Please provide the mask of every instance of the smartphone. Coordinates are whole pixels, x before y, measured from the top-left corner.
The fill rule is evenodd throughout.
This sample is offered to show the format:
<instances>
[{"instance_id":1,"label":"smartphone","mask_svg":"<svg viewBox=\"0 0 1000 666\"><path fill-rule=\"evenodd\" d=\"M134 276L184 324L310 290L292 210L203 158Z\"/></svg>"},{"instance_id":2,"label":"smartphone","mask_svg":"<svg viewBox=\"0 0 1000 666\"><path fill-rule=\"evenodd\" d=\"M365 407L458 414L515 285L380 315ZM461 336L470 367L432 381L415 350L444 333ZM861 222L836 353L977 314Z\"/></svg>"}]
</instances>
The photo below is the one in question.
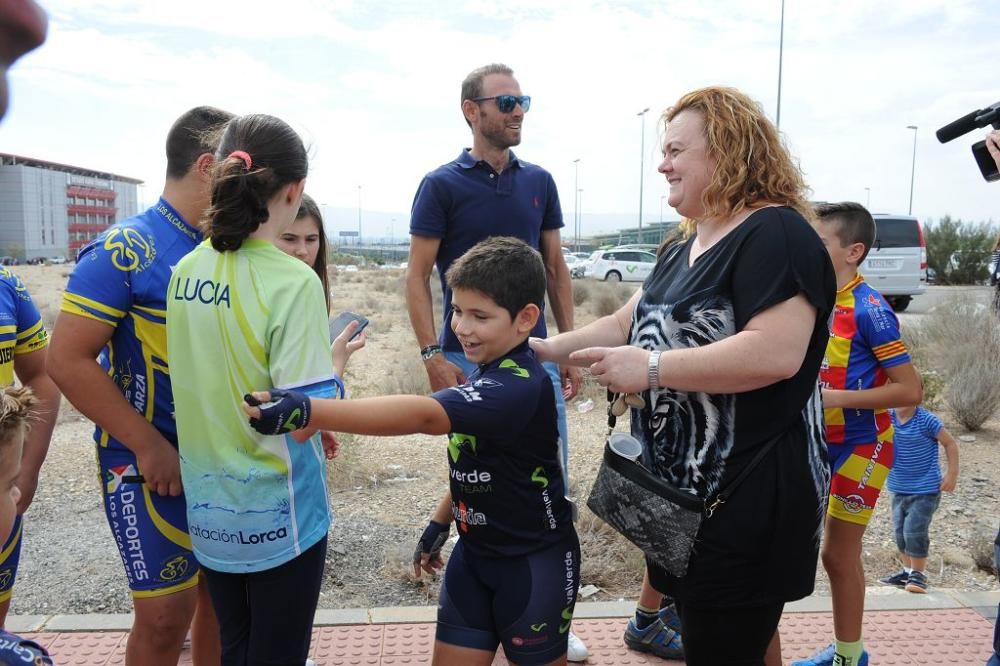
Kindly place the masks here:
<instances>
[{"instance_id":1,"label":"smartphone","mask_svg":"<svg viewBox=\"0 0 1000 666\"><path fill-rule=\"evenodd\" d=\"M351 321L358 321L359 325L351 339L356 339L369 323L368 319L360 315L347 311L338 314L335 318L330 320L330 340L332 341L338 337Z\"/></svg>"},{"instance_id":2,"label":"smartphone","mask_svg":"<svg viewBox=\"0 0 1000 666\"><path fill-rule=\"evenodd\" d=\"M992 182L1000 180L1000 170L986 146L985 139L976 143L971 147L978 166L984 178L988 182Z\"/></svg>"}]
</instances>

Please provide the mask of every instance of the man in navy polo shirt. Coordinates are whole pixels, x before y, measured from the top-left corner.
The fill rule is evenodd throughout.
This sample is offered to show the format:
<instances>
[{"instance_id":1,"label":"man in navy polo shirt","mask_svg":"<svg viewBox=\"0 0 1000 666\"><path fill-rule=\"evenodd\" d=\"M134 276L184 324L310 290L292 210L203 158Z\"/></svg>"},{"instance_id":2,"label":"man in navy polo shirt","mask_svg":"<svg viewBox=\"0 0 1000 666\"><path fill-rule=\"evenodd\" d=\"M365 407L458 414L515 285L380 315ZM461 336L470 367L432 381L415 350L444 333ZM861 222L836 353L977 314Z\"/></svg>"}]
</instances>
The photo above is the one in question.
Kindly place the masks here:
<instances>
[{"instance_id":1,"label":"man in navy polo shirt","mask_svg":"<svg viewBox=\"0 0 1000 666\"><path fill-rule=\"evenodd\" d=\"M462 348L450 326L451 294L443 278L451 263L477 243L491 236L515 236L541 252L546 268L548 298L559 332L573 330L573 303L571 279L562 252L560 230L564 225L556 187L552 176L542 168L517 158L510 148L520 144L522 123L532 100L523 95L510 67L493 63L470 72L461 85L461 109L473 135L472 149L464 149L456 159L427 174L418 187L411 211L411 241L406 277L406 296L409 315L433 392L462 383L475 367L465 359ZM582 380L579 369L545 364L555 388L564 476L568 463L565 401L575 396ZM429 279L436 264L444 297L443 324L439 335L436 331ZM574 637L570 637L569 661L584 660L588 654L585 647ZM546 337L545 317L540 317L532 336ZM451 503L448 495L441 501Z\"/></svg>"}]
</instances>

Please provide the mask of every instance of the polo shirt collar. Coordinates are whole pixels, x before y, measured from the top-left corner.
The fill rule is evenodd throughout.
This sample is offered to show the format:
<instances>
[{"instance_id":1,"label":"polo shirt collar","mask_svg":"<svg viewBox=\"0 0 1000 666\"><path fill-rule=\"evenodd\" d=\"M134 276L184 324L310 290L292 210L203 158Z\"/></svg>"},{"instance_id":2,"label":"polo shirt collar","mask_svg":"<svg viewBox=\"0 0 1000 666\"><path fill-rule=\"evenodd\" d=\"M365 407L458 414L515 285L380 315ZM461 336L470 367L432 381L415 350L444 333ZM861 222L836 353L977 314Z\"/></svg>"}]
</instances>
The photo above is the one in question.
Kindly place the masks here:
<instances>
[{"instance_id":1,"label":"polo shirt collar","mask_svg":"<svg viewBox=\"0 0 1000 666\"><path fill-rule=\"evenodd\" d=\"M459 166L466 169L474 168L479 162L471 154L471 148L464 148L456 161ZM520 164L518 159L513 151L509 151L509 160L507 168L518 166L519 168Z\"/></svg>"}]
</instances>

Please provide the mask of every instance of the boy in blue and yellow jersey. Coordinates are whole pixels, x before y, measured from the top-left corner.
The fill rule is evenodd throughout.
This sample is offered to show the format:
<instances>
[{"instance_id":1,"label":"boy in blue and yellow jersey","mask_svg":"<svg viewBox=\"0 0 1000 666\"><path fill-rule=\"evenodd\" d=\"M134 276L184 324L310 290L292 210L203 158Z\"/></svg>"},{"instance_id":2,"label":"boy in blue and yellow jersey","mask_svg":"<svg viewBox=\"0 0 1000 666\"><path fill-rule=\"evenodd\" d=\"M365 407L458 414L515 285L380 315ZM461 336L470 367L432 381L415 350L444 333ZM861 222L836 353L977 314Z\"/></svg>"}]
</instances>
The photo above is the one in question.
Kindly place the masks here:
<instances>
[{"instance_id":1,"label":"boy in blue and yellow jersey","mask_svg":"<svg viewBox=\"0 0 1000 666\"><path fill-rule=\"evenodd\" d=\"M830 579L833 605L835 642L807 660L792 662L799 666L829 665L866 666L869 657L863 646L862 631L865 585L861 554L862 537L893 460L893 429L889 408L920 404L922 393L920 382L901 337L897 318L882 296L865 282L857 270L875 241L875 223L869 212L857 202L819 205L817 231L828 251L836 273L838 291L825 358L820 371L832 478L821 558Z\"/></svg>"},{"instance_id":2,"label":"boy in blue and yellow jersey","mask_svg":"<svg viewBox=\"0 0 1000 666\"><path fill-rule=\"evenodd\" d=\"M443 566L440 551L454 521L460 537L451 555L439 599L434 664L490 665L500 643L509 661L525 666L565 663L579 580L580 548L563 482L553 381L526 342L540 315L545 293L545 271L541 255L518 238L492 237L474 246L451 265L445 276L453 295L450 325L468 361L477 366L462 385L440 389L431 396L390 396L348 401L312 398L300 391L278 390L246 396L250 424L261 433L274 435L311 425L336 431L378 435L427 434L450 435L441 453L449 465L450 496L439 505L421 540L428 547L417 551L413 565L430 572Z\"/></svg>"},{"instance_id":3,"label":"boy in blue and yellow jersey","mask_svg":"<svg viewBox=\"0 0 1000 666\"><path fill-rule=\"evenodd\" d=\"M45 371L48 336L40 315L27 289L20 279L4 267L0 267L0 387L13 385L16 377L20 383L31 388L38 401L37 410L38 421L26 436L16 484L20 492L14 524L0 551L0 629L4 626L17 573L22 545L23 529L22 516L31 504L37 487L39 471L47 453L58 410L60 397L58 389Z\"/></svg>"},{"instance_id":4,"label":"boy in blue and yellow jersey","mask_svg":"<svg viewBox=\"0 0 1000 666\"><path fill-rule=\"evenodd\" d=\"M232 114L209 107L196 107L176 120L167 137L167 178L161 199L149 209L114 226L80 251L76 267L69 281L53 338L49 371L72 404L95 423L95 439L105 510L124 565L135 608L135 620L127 642L127 664L176 665L192 617L194 664L219 663L218 631L207 593L198 594L198 563L192 554L181 484L167 352L165 318L167 287L173 267L202 240L199 222L208 204L209 172L217 139L212 131L228 122Z\"/></svg>"}]
</instances>

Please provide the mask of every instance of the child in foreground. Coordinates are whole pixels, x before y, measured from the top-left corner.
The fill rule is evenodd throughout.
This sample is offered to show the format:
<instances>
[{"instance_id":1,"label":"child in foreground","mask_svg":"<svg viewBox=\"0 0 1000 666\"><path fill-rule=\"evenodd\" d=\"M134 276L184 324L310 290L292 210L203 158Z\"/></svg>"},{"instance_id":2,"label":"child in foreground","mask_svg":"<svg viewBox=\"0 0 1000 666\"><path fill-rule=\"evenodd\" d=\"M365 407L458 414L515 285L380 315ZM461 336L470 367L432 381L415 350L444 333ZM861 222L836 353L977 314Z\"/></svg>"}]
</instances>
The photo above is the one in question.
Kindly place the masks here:
<instances>
[{"instance_id":1,"label":"child in foreground","mask_svg":"<svg viewBox=\"0 0 1000 666\"><path fill-rule=\"evenodd\" d=\"M421 539L428 547L415 563L429 572L441 566L440 548L455 520L460 538L450 557L440 595L433 664L490 665L500 643L509 662L520 665L566 664L567 641L579 583L580 551L560 471L556 407L551 379L528 346L527 339L540 314L545 292L545 271L540 255L520 240L494 237L479 243L454 263L445 276L453 292L452 326L467 359L479 365L465 384L439 391L430 397L403 395L345 401L314 399L295 391L276 390L248 395L244 407L255 430L275 435L306 427L369 435L448 434L450 493L440 505Z\"/></svg>"},{"instance_id":2,"label":"child in foreground","mask_svg":"<svg viewBox=\"0 0 1000 666\"><path fill-rule=\"evenodd\" d=\"M17 511L16 506L21 494L15 483L19 473L24 439L34 414L32 410L38 401L30 389L24 387L16 388L7 386L0 389L0 543L5 542L13 527ZM49 665L53 663L46 650L34 642L0 629L0 665L19 664Z\"/></svg>"}]
</instances>

